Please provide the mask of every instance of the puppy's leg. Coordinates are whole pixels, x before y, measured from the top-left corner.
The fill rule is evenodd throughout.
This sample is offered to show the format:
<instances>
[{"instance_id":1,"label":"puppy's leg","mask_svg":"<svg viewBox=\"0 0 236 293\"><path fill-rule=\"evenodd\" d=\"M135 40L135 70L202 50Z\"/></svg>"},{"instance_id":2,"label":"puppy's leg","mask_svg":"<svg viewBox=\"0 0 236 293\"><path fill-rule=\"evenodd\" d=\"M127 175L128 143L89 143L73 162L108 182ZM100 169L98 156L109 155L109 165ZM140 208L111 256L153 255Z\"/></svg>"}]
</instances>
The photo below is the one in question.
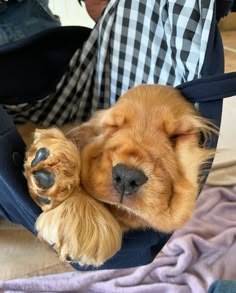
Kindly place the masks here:
<instances>
[{"instance_id":1,"label":"puppy's leg","mask_svg":"<svg viewBox=\"0 0 236 293\"><path fill-rule=\"evenodd\" d=\"M120 226L111 214L102 203L98 202L85 193L80 186L80 156L78 148L57 129L51 129L47 130L37 130L35 133L34 142L26 154L25 173L28 183L30 193L34 200L40 205L44 212L40 215L36 222L36 228L40 239L52 245L59 255L62 260L79 262L82 265L91 265L98 266L113 255L120 249L122 234Z\"/></svg>"},{"instance_id":2,"label":"puppy's leg","mask_svg":"<svg viewBox=\"0 0 236 293\"><path fill-rule=\"evenodd\" d=\"M61 260L71 262L75 262L81 265L89 265L98 266L102 265L105 261L111 257L120 249L122 237L121 229L118 223L107 209L101 204L92 198L88 197L81 189L77 194L74 194L55 208L47 212L42 213L37 220L36 224L36 228L38 231L38 237L51 245L58 253Z\"/></svg>"}]
</instances>

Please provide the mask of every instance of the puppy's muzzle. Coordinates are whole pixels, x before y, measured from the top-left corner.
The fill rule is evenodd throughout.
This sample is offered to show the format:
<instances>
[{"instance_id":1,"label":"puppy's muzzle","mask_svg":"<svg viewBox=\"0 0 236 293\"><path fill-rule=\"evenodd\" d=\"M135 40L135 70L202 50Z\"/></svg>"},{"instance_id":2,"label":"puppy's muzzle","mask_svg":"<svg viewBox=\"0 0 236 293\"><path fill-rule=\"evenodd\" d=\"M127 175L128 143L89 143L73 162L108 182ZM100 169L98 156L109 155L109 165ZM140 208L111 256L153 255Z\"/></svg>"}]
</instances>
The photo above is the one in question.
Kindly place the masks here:
<instances>
[{"instance_id":1,"label":"puppy's muzzle","mask_svg":"<svg viewBox=\"0 0 236 293\"><path fill-rule=\"evenodd\" d=\"M138 190L147 180L148 179L144 173L140 170L136 168L126 166L126 165L122 164L118 164L112 168L112 174L113 184L115 188L122 196L125 195L129 195L133 194L138 191Z\"/></svg>"}]
</instances>

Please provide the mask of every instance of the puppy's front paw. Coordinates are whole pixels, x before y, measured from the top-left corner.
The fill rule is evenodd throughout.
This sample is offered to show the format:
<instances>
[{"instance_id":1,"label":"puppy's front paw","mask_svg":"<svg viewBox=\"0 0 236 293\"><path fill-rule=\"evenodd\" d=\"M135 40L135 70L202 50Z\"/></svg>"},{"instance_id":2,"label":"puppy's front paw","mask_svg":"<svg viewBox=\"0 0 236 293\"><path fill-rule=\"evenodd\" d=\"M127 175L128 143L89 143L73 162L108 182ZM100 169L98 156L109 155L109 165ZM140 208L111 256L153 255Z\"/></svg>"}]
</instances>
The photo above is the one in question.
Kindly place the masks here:
<instances>
[{"instance_id":1,"label":"puppy's front paw","mask_svg":"<svg viewBox=\"0 0 236 293\"><path fill-rule=\"evenodd\" d=\"M65 137L61 131L57 129L49 129L47 130L36 130L33 144L31 146L26 153L25 174L27 180L30 193L32 197L41 208L45 211L55 207L68 197L69 197L75 188L79 185L80 165L80 156L79 151L75 145Z\"/></svg>"},{"instance_id":2,"label":"puppy's front paw","mask_svg":"<svg viewBox=\"0 0 236 293\"><path fill-rule=\"evenodd\" d=\"M122 233L119 225L109 211L100 203L84 194L82 190L79 190L78 193L67 199L54 209L42 213L37 220L36 224L36 228L38 231L38 237L50 245L58 252L59 256L62 261L78 263L82 266L86 266L90 265L95 266L101 266L105 261L111 257L119 250L121 245Z\"/></svg>"}]
</instances>

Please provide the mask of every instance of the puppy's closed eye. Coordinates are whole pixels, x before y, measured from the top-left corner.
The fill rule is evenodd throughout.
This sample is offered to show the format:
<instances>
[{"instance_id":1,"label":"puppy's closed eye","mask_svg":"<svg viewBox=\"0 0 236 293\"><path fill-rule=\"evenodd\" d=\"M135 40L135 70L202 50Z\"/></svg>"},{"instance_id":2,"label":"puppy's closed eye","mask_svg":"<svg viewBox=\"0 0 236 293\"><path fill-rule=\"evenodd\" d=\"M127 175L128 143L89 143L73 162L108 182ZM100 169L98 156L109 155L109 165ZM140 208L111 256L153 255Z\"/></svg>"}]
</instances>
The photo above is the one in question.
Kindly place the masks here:
<instances>
[{"instance_id":1,"label":"puppy's closed eye","mask_svg":"<svg viewBox=\"0 0 236 293\"><path fill-rule=\"evenodd\" d=\"M201 126L196 124L195 121L190 120L194 120L187 116L182 118L182 121L178 121L170 120L173 121L168 123L169 125L165 129L167 136L172 144L172 146L175 146L177 142L181 141L185 141L185 143L188 139L192 139L194 138L198 140L201 132Z\"/></svg>"}]
</instances>

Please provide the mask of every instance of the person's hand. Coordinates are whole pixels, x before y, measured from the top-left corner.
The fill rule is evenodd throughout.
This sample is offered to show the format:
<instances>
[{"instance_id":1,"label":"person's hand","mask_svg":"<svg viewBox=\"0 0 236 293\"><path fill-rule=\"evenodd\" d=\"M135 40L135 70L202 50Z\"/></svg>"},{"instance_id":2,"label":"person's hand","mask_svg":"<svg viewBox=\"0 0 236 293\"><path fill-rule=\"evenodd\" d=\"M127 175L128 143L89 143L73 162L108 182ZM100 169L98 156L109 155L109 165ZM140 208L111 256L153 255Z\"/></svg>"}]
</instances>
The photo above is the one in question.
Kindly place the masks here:
<instances>
[{"instance_id":1,"label":"person's hand","mask_svg":"<svg viewBox=\"0 0 236 293\"><path fill-rule=\"evenodd\" d=\"M85 3L86 9L90 17L96 22L99 18L101 14L109 2L111 0L85 0Z\"/></svg>"}]
</instances>

